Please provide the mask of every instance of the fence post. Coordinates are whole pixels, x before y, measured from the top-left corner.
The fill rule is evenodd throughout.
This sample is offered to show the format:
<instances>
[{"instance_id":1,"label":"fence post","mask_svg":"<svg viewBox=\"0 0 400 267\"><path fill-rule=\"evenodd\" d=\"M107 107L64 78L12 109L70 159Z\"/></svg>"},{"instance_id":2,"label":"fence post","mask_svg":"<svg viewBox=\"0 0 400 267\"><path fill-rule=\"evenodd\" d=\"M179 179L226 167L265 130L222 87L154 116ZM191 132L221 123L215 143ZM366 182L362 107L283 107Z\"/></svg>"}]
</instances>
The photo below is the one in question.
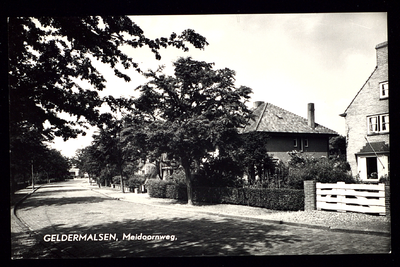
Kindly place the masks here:
<instances>
[{"instance_id":1,"label":"fence post","mask_svg":"<svg viewBox=\"0 0 400 267\"><path fill-rule=\"evenodd\" d=\"M389 220L389 222L391 218L390 207L390 185L387 185L386 183L385 188L385 214L386 216Z\"/></svg>"},{"instance_id":2,"label":"fence post","mask_svg":"<svg viewBox=\"0 0 400 267\"><path fill-rule=\"evenodd\" d=\"M304 194L305 198L304 203L304 210L307 211L316 210L316 182L313 180L305 180L304 183Z\"/></svg>"},{"instance_id":3,"label":"fence post","mask_svg":"<svg viewBox=\"0 0 400 267\"><path fill-rule=\"evenodd\" d=\"M341 187L336 189L337 193L337 201L338 209L337 207L338 212L346 212L346 208L345 210L346 205L345 200L346 202L346 197L345 193L346 191L345 186L345 182L337 182L338 188L339 186Z\"/></svg>"}]
</instances>

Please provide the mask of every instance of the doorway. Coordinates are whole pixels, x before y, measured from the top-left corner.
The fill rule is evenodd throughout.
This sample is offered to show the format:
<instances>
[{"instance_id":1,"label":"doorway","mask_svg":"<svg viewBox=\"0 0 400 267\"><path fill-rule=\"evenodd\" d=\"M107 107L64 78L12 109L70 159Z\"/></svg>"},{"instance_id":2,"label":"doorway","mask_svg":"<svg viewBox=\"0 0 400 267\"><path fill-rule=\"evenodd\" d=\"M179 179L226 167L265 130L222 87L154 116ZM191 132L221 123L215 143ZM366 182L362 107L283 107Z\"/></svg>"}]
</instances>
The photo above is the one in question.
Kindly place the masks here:
<instances>
[{"instance_id":1,"label":"doorway","mask_svg":"<svg viewBox=\"0 0 400 267\"><path fill-rule=\"evenodd\" d=\"M367 179L377 179L378 177L378 172L377 157L368 157L366 158L367 172Z\"/></svg>"}]
</instances>

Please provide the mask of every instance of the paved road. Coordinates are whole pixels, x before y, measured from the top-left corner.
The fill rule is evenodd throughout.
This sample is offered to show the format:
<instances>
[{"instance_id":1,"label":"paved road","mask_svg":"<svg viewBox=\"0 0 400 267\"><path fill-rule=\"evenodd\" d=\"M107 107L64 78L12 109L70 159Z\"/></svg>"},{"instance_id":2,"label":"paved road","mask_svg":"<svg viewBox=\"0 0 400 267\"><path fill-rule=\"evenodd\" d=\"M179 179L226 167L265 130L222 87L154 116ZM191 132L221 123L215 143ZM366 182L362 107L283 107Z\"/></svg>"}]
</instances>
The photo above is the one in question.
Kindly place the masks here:
<instances>
[{"instance_id":1,"label":"paved road","mask_svg":"<svg viewBox=\"0 0 400 267\"><path fill-rule=\"evenodd\" d=\"M12 252L14 258L88 258L111 257L126 257L215 256L281 255L346 254L382 253L387 254L390 250L390 237L362 234L352 234L313 229L230 218L187 211L182 211L148 205L114 200L80 186L76 181L45 185L24 201L17 209L17 216L25 222L37 235L31 236L24 231L22 226L15 225L12 229L13 245ZM137 240L136 236L142 236L141 240ZM56 241L65 239L68 241Z\"/></svg>"}]
</instances>

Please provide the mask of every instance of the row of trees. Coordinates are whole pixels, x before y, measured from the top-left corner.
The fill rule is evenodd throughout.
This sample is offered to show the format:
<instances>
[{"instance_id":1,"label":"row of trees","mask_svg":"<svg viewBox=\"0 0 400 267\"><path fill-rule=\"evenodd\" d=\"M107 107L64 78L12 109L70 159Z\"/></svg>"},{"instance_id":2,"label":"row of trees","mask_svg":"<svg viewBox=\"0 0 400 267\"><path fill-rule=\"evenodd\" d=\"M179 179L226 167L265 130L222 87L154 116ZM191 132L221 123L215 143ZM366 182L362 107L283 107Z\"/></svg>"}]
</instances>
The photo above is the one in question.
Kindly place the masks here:
<instances>
[{"instance_id":1,"label":"row of trees","mask_svg":"<svg viewBox=\"0 0 400 267\"><path fill-rule=\"evenodd\" d=\"M70 177L69 170L71 168L71 164L70 160L61 154L58 150L52 149L39 142L33 142L36 140L18 140L13 142L12 147L12 153L10 153L10 171L11 177L10 181L11 193L18 189L21 186L26 186L28 182L41 183L51 181L58 181L66 179Z\"/></svg>"},{"instance_id":2,"label":"row of trees","mask_svg":"<svg viewBox=\"0 0 400 267\"><path fill-rule=\"evenodd\" d=\"M161 66L158 70L142 72L134 60L120 50L122 46L141 47L147 45L159 60L159 47L173 46L187 51L186 42L203 49L207 44L206 39L192 30L186 30L179 36L173 33L167 38L163 37L152 40L146 38L140 28L127 17L87 17L83 18L10 18L10 122L11 150L14 174L25 173L22 167L37 155L37 147L59 135L66 140L84 133L84 127L97 126L98 131L95 135L92 145L78 152L75 162L80 169L107 182L117 174L123 186L123 178L135 172L139 159L155 160L165 153L182 166L188 193L188 203L192 205L192 189L194 181L216 177L237 177L246 173L250 184L255 182L255 177L265 178L275 167L264 146L266 138L262 133L241 135L237 132L252 119L252 113L246 105L252 90L246 86L235 87L235 72L227 68L214 70L212 63L185 58L181 58L174 62L174 75L166 75ZM129 81L129 77L121 69L135 69L145 76L149 82L136 88L140 95L135 99L116 98L109 96L101 98L98 93L105 88L105 79L95 68L92 63L95 58L112 67L117 76ZM107 103L113 112L124 111L125 115L118 119L111 113L100 113L98 107ZM87 81L93 87L83 89L76 79ZM22 148L27 142L31 153L25 153ZM62 112L71 115L70 121L63 118Z\"/></svg>"},{"instance_id":3,"label":"row of trees","mask_svg":"<svg viewBox=\"0 0 400 267\"><path fill-rule=\"evenodd\" d=\"M65 140L85 134L85 130L90 126L98 126L101 130L110 120L111 114L101 114L99 108L105 103L114 111L123 109L130 110L132 106L130 99L116 98L110 96L100 97L98 92L104 90L106 80L96 68L94 62L100 62L112 68L117 77L130 81L130 77L125 73L129 68L141 72L139 65L128 55L123 52L123 47L137 48L146 47L152 51L157 59L161 59L160 48L173 47L187 51L189 43L200 50L208 44L205 38L189 28L180 34L172 33L167 37L150 39L145 36L143 30L128 17L124 16L112 17L89 16L85 17L10 17L8 21L9 59L9 93L10 113L9 120L11 175L11 187L19 179L27 179L31 162L43 157L40 150L46 150L45 142L51 142L57 135ZM84 81L85 87L78 81Z\"/></svg>"}]
</instances>

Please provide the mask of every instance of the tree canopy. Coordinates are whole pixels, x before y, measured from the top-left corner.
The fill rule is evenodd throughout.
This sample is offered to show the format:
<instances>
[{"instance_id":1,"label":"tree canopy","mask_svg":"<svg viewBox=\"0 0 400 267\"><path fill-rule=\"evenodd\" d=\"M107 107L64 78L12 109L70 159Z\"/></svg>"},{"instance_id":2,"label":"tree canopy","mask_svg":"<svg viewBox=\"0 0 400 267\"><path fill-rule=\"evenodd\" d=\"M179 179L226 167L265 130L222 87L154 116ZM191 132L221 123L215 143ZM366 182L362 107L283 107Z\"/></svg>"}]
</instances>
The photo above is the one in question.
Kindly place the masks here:
<instances>
[{"instance_id":1,"label":"tree canopy","mask_svg":"<svg viewBox=\"0 0 400 267\"><path fill-rule=\"evenodd\" d=\"M156 71L150 71L144 74L150 81L138 88L141 94L134 102L137 109L142 113L147 115L148 123L146 127L147 141L151 150L155 150L159 153L166 153L180 162L185 171L188 194L188 203L192 204L191 193L192 173L201 162L209 153L218 149L223 152L229 143L229 139L238 134L238 129L246 124L251 116L251 112L245 104L250 97L251 89L245 86L235 87L235 72L227 68L214 70L213 64L194 60L190 58L179 58L174 64L174 76L168 76L162 73L162 68Z\"/></svg>"},{"instance_id":2,"label":"tree canopy","mask_svg":"<svg viewBox=\"0 0 400 267\"><path fill-rule=\"evenodd\" d=\"M49 141L56 136L60 136L66 139L76 136L84 131L75 126L84 126L87 121L94 125L100 116L97 108L106 103L113 107L118 107L122 105L129 106L129 101L125 99L115 99L111 97L100 98L97 91L104 90L106 80L92 63L97 60L110 66L114 71L115 75L129 82L130 77L122 72L127 69L133 68L140 71L138 64L128 55L122 52L121 47L126 46L136 48L147 46L155 55L157 59L162 58L158 50L162 47L171 46L188 51L187 43L191 43L195 48L203 48L207 43L204 37L189 29L178 35L173 33L168 37L163 37L153 40L146 38L142 29L127 16L115 17L91 17L14 17L9 19L9 74L11 135L18 134L16 127L26 124L39 130ZM83 88L79 85L78 80L86 81L92 88ZM60 116L61 111L75 117L67 119ZM44 126L45 121L49 123L49 127Z\"/></svg>"},{"instance_id":3,"label":"tree canopy","mask_svg":"<svg viewBox=\"0 0 400 267\"><path fill-rule=\"evenodd\" d=\"M99 107L105 103L109 105L113 111L123 108L131 108L131 103L130 99L116 98L110 96L100 97L98 92L103 90L106 85L106 79L96 68L96 61L107 65L114 70L115 75L129 82L131 78L126 74L126 70L134 69L141 73L140 67L133 58L123 52L124 47L138 48L147 47L152 51L157 59L161 58L159 51L162 47L173 47L187 51L190 43L196 48L203 48L208 44L205 38L189 28L180 34L172 33L167 37L161 37L153 40L146 37L142 29L126 16L89 16L84 17L10 17L8 22L9 58L9 122L10 146L13 176L18 172L24 172L24 166L37 155L37 147L43 146L43 141L52 141L57 135L65 140L85 134L85 128L103 123L108 115L100 114Z\"/></svg>"}]
</instances>

